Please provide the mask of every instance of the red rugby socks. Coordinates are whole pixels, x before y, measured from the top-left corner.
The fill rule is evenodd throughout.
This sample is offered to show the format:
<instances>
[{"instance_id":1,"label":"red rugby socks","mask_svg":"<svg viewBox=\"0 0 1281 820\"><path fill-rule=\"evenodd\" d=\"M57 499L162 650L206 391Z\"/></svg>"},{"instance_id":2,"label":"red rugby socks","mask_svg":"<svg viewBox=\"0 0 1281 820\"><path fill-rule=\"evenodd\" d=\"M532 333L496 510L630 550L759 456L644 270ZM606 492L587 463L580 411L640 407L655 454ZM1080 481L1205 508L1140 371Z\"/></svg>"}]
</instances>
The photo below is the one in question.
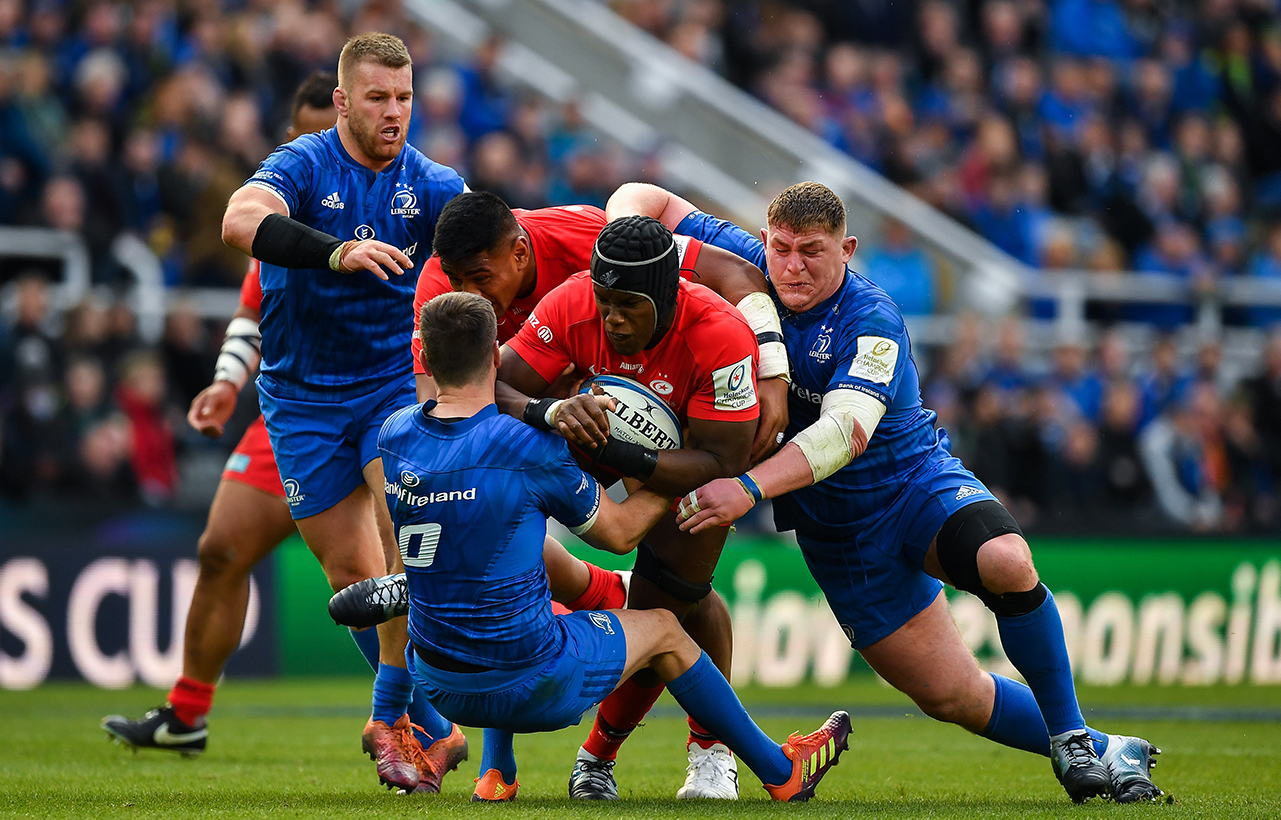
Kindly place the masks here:
<instances>
[{"instance_id":1,"label":"red rugby socks","mask_svg":"<svg viewBox=\"0 0 1281 820\"><path fill-rule=\"evenodd\" d=\"M662 684L652 688L642 688L629 679L622 684L600 704L593 727L583 748L598 758L604 760L614 760L622 744L650 710L664 689Z\"/></svg>"},{"instance_id":2,"label":"red rugby socks","mask_svg":"<svg viewBox=\"0 0 1281 820\"><path fill-rule=\"evenodd\" d=\"M625 608L627 593L622 580L618 574L584 562L590 574L590 579L587 589L577 598L566 606L572 611L585 611L620 609Z\"/></svg>"},{"instance_id":3,"label":"red rugby socks","mask_svg":"<svg viewBox=\"0 0 1281 820\"><path fill-rule=\"evenodd\" d=\"M168 695L168 701L173 708L176 716L181 722L189 726L194 726L196 721L208 714L211 708L215 685L202 682L184 676L179 678Z\"/></svg>"},{"instance_id":4,"label":"red rugby socks","mask_svg":"<svg viewBox=\"0 0 1281 820\"><path fill-rule=\"evenodd\" d=\"M712 745L720 743L724 744L714 735L710 733L705 729L692 717L688 717L687 721L689 729L689 734L688 745L692 745L696 744L704 749L709 749Z\"/></svg>"}]
</instances>

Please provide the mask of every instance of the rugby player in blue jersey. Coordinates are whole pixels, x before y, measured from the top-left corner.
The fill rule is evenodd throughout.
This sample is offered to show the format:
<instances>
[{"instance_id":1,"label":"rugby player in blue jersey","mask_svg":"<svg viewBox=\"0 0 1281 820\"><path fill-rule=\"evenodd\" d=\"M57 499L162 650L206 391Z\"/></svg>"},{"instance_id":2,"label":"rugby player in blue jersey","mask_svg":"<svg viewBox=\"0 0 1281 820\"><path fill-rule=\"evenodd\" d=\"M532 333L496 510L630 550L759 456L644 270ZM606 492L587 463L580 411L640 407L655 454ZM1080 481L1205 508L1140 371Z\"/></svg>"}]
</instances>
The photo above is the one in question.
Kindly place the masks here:
<instances>
[{"instance_id":1,"label":"rugby player in blue jersey","mask_svg":"<svg viewBox=\"0 0 1281 820\"><path fill-rule=\"evenodd\" d=\"M638 670L653 669L687 712L726 743L760 777L772 799L804 801L847 746L849 716L837 711L817 732L776 745L751 720L722 674L667 610L582 611L554 618L543 550L547 516L553 516L594 545L620 554L632 551L649 528L668 513L671 500L644 489L615 505L577 464L563 438L500 413L494 401L500 355L494 309L481 295L449 292L426 303L419 324L423 365L436 384L437 399L400 410L388 419L379 437L386 495L408 581L411 670L436 707L451 720L488 728L474 801L514 800L519 789L511 736L516 732L551 731L579 723L582 715Z\"/></svg>"},{"instance_id":2,"label":"rugby player in blue jersey","mask_svg":"<svg viewBox=\"0 0 1281 820\"><path fill-rule=\"evenodd\" d=\"M658 218L676 231L734 251L765 270L780 313L792 376L786 444L773 456L737 478L714 480L681 500L681 528L695 532L734 521L763 498L773 498L777 528L795 531L803 556L844 631L872 668L929 714L1006 745L1049 756L1056 776L1075 802L1103 794L1123 803L1160 795L1148 772L1157 750L1143 739L1102 734L1087 727L1077 702L1059 614L1053 598L1036 574L1028 545L1012 516L951 453L948 436L921 402L917 373L901 314L883 290L847 268L857 240L845 234L847 214L839 198L827 187L812 182L791 186L772 201L760 239L655 186L632 183L619 189L606 207L609 218L638 213ZM976 595L995 613L1004 650L1029 685L981 671L949 615L941 581Z\"/></svg>"},{"instance_id":3,"label":"rugby player in blue jersey","mask_svg":"<svg viewBox=\"0 0 1281 820\"><path fill-rule=\"evenodd\" d=\"M333 101L339 117L335 128L300 138L277 149L231 198L221 227L224 241L261 261L261 371L258 381L260 403L292 516L307 545L327 564L344 563L342 575L373 578L400 566L385 503L376 437L386 417L415 400L412 364L405 354L413 327L412 301L421 262L429 256L436 220L445 203L466 188L456 171L434 162L405 143L413 97L411 58L401 40L387 34L365 33L349 40L341 52ZM405 620L397 619L356 637L364 654L376 668L372 715L362 738L384 784L408 790L439 791L440 777L467 755L463 735L413 692L413 681L405 667Z\"/></svg>"}]
</instances>

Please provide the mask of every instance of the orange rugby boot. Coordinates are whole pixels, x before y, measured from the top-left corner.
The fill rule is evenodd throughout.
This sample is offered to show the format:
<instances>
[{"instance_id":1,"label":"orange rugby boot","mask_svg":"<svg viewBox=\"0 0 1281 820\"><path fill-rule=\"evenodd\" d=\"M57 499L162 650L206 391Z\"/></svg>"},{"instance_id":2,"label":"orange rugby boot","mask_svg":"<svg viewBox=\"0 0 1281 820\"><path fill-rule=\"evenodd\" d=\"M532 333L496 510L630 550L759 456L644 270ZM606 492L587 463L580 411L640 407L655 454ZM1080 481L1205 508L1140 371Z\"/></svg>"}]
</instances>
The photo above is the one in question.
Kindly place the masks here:
<instances>
[{"instance_id":1,"label":"orange rugby boot","mask_svg":"<svg viewBox=\"0 0 1281 820\"><path fill-rule=\"evenodd\" d=\"M456 770L459 764L468 759L469 751L467 739L456 724L452 724L451 733L446 737L435 741L418 756L414 756L419 773L419 784L413 793L440 793L442 777L450 771ZM411 728L415 728L421 731L421 727L411 724Z\"/></svg>"},{"instance_id":2,"label":"orange rugby boot","mask_svg":"<svg viewBox=\"0 0 1281 820\"><path fill-rule=\"evenodd\" d=\"M471 799L474 802L512 802L516 800L519 784L517 780L510 784L505 783L501 774L498 769L490 769L484 775L476 780L476 786Z\"/></svg>"},{"instance_id":3,"label":"orange rugby boot","mask_svg":"<svg viewBox=\"0 0 1281 820\"><path fill-rule=\"evenodd\" d=\"M775 801L803 802L812 797L819 782L831 767L836 765L841 754L848 749L848 737L851 731L850 717L844 710L832 714L826 722L816 731L803 737L793 734L782 747L782 751L793 763L792 777L782 785L764 785L765 789Z\"/></svg>"},{"instance_id":4,"label":"orange rugby boot","mask_svg":"<svg viewBox=\"0 0 1281 820\"><path fill-rule=\"evenodd\" d=\"M418 787L420 780L418 769L414 762L416 757L424 754L418 741L413 735L409 718L407 714L400 717L393 726L388 726L385 722L371 719L367 723L362 738L362 749L376 762L379 780L390 789L395 788L411 791Z\"/></svg>"}]
</instances>

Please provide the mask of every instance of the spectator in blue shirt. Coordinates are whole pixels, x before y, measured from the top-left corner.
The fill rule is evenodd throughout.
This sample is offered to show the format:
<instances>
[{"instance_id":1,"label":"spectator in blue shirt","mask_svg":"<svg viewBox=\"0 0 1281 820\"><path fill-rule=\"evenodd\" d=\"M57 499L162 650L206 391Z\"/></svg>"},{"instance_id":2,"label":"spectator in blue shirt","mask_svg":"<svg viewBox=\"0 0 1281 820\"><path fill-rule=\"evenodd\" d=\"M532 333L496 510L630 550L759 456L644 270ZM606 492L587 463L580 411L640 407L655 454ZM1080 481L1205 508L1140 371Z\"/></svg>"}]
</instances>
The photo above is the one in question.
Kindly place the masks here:
<instances>
[{"instance_id":1,"label":"spectator in blue shirt","mask_svg":"<svg viewBox=\"0 0 1281 820\"><path fill-rule=\"evenodd\" d=\"M882 243L868 254L861 266L864 275L888 293L903 315L925 315L933 312L935 303L934 262L914 241L907 227L900 220L889 218L883 224Z\"/></svg>"}]
</instances>

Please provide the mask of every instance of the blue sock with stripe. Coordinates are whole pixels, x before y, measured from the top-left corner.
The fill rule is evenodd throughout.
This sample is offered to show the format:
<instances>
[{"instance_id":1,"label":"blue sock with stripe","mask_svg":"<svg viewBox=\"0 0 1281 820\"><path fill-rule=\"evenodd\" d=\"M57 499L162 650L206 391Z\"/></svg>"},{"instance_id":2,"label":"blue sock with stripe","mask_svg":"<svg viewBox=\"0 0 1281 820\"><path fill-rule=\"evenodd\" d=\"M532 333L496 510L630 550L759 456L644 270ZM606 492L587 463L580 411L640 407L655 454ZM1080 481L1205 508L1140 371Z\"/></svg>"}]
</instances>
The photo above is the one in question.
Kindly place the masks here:
<instances>
[{"instance_id":1,"label":"blue sock with stripe","mask_svg":"<svg viewBox=\"0 0 1281 820\"><path fill-rule=\"evenodd\" d=\"M514 733L508 731L490 728L486 728L483 732L483 747L480 765L480 775L482 776L491 769L497 769L502 776L504 782L510 785L515 782L517 770L513 746Z\"/></svg>"},{"instance_id":2,"label":"blue sock with stripe","mask_svg":"<svg viewBox=\"0 0 1281 820\"><path fill-rule=\"evenodd\" d=\"M419 741L426 749L432 742L448 737L452 731L453 724L438 713L428 700L421 687L415 683L411 702L408 711L412 723L421 728L423 731L414 730Z\"/></svg>"},{"instance_id":3,"label":"blue sock with stripe","mask_svg":"<svg viewBox=\"0 0 1281 820\"><path fill-rule=\"evenodd\" d=\"M993 712L988 725L979 735L997 743L1043 756L1048 756L1050 751L1049 736L1039 708L1031 690L1024 684L996 674L991 674L996 686ZM1087 726L1098 755L1102 755L1107 747L1107 735Z\"/></svg>"},{"instance_id":4,"label":"blue sock with stripe","mask_svg":"<svg viewBox=\"0 0 1281 820\"><path fill-rule=\"evenodd\" d=\"M372 713L373 720L380 720L392 726L407 710L413 695L414 684L409 672L405 669L385 664L379 664L373 688Z\"/></svg>"},{"instance_id":5,"label":"blue sock with stripe","mask_svg":"<svg viewBox=\"0 0 1281 820\"><path fill-rule=\"evenodd\" d=\"M781 785L792 777L792 761L786 757L779 744L770 739L753 721L728 682L704 652L691 668L667 684L668 689L685 711L713 735L726 744L766 785Z\"/></svg>"},{"instance_id":6,"label":"blue sock with stripe","mask_svg":"<svg viewBox=\"0 0 1281 820\"><path fill-rule=\"evenodd\" d=\"M1053 597L1047 589L1045 600L1031 613L1013 617L996 617L1003 648L1012 663L1026 681L1034 696L1049 736L1085 728L1085 723L1078 704L1060 616Z\"/></svg>"},{"instance_id":7,"label":"blue sock with stripe","mask_svg":"<svg viewBox=\"0 0 1281 820\"><path fill-rule=\"evenodd\" d=\"M376 673L379 667L380 647L379 638L375 627L359 631L351 629L350 634L362 655Z\"/></svg>"}]
</instances>

